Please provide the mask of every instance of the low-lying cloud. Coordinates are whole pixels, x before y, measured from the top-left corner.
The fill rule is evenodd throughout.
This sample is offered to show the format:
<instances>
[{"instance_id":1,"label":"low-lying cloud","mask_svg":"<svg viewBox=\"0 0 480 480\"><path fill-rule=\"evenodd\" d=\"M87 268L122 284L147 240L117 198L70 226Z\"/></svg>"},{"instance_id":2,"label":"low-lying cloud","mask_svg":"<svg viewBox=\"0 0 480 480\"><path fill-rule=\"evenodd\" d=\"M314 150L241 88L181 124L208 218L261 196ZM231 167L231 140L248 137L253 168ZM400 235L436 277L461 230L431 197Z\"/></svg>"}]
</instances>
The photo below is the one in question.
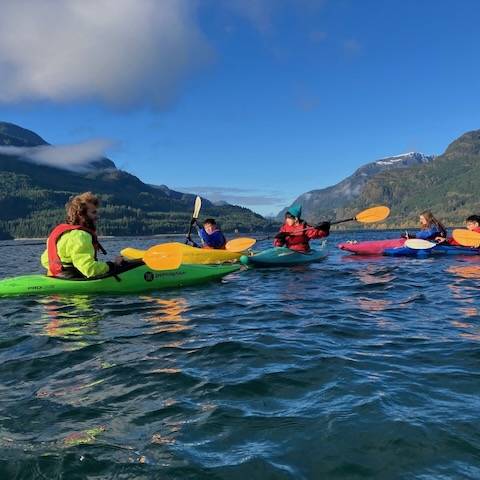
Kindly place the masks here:
<instances>
[{"instance_id":1,"label":"low-lying cloud","mask_svg":"<svg viewBox=\"0 0 480 480\"><path fill-rule=\"evenodd\" d=\"M104 139L94 139L82 143L67 145L46 145L31 147L5 146L0 146L0 154L20 157L24 160L37 164L49 166L77 172L86 171L90 168L91 163L106 156L106 151L113 145L112 141Z\"/></svg>"},{"instance_id":2,"label":"low-lying cloud","mask_svg":"<svg viewBox=\"0 0 480 480\"><path fill-rule=\"evenodd\" d=\"M34 100L62 102L85 100L99 100L114 107L129 107L139 105L149 105L163 109L174 100L178 88L191 72L209 61L212 52L194 20L196 1L185 0L2 0L0 19L0 102L9 103Z\"/></svg>"}]
</instances>

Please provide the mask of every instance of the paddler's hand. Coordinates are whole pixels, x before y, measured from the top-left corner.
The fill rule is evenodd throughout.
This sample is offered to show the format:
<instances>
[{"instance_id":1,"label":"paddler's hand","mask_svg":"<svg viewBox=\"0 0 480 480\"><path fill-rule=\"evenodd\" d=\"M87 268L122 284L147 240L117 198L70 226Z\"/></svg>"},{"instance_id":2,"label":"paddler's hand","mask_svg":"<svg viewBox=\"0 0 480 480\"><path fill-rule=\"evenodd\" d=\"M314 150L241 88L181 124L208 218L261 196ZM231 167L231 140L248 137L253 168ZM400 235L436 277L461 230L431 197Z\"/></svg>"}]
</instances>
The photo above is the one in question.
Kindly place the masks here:
<instances>
[{"instance_id":1,"label":"paddler's hand","mask_svg":"<svg viewBox=\"0 0 480 480\"><path fill-rule=\"evenodd\" d=\"M274 238L280 242L284 243L285 242L288 235L284 232L279 232Z\"/></svg>"},{"instance_id":2,"label":"paddler's hand","mask_svg":"<svg viewBox=\"0 0 480 480\"><path fill-rule=\"evenodd\" d=\"M327 221L324 221L314 227L318 230L321 230L327 234L328 235L330 231L331 223Z\"/></svg>"},{"instance_id":3,"label":"paddler's hand","mask_svg":"<svg viewBox=\"0 0 480 480\"><path fill-rule=\"evenodd\" d=\"M121 266L125 261L124 257L122 256L116 256L113 263L117 266Z\"/></svg>"}]
</instances>

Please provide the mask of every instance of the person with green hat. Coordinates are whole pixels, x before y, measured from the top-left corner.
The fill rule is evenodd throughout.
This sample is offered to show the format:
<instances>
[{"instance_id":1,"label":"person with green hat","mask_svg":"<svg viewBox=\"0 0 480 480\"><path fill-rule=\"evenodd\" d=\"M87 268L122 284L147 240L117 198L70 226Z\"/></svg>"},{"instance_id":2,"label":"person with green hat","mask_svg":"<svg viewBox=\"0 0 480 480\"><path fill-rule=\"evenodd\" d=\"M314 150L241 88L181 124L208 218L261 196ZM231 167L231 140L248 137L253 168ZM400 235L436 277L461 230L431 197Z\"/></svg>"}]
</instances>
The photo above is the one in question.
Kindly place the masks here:
<instances>
[{"instance_id":1,"label":"person with green hat","mask_svg":"<svg viewBox=\"0 0 480 480\"><path fill-rule=\"evenodd\" d=\"M327 237L330 231L330 222L323 222L315 226L309 226L306 222L301 219L302 208L301 205L295 204L289 207L285 215L284 223L280 229L279 233L274 237L274 246L279 247L286 247L295 251L304 253L310 250L309 240Z\"/></svg>"}]
</instances>

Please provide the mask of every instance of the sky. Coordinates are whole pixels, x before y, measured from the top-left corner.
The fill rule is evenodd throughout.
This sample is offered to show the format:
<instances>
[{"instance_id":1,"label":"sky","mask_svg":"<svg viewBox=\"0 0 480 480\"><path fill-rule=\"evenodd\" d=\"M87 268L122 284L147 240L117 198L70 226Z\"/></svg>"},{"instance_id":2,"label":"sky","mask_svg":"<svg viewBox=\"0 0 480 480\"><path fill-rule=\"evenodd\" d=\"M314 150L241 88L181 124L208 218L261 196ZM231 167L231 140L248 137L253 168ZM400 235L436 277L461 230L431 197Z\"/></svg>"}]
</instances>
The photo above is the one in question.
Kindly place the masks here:
<instances>
[{"instance_id":1,"label":"sky","mask_svg":"<svg viewBox=\"0 0 480 480\"><path fill-rule=\"evenodd\" d=\"M302 193L335 184L364 163L410 151L439 155L457 136L480 127L480 2L473 0L209 0L0 0L0 121L12 122L35 132L57 147L53 162L77 165L84 151L110 157L118 167L137 175L142 181L244 206L264 215L274 215Z\"/></svg>"}]
</instances>

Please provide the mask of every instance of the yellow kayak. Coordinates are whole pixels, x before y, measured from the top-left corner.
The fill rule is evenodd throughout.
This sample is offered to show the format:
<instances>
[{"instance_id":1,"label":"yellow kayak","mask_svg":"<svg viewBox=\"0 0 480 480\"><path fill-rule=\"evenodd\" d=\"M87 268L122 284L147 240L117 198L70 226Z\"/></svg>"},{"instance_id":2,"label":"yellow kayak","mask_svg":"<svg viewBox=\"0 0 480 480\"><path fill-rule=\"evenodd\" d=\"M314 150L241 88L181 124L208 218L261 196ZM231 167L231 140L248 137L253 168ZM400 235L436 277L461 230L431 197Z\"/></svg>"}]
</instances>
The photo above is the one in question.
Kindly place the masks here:
<instances>
[{"instance_id":1,"label":"yellow kayak","mask_svg":"<svg viewBox=\"0 0 480 480\"><path fill-rule=\"evenodd\" d=\"M176 245L181 248L182 258L182 264L219 264L227 262L233 262L238 261L245 252L235 252L223 250L198 248L175 242L170 243ZM122 250L120 254L128 259L141 259L145 254L146 250L142 250L128 247Z\"/></svg>"}]
</instances>

